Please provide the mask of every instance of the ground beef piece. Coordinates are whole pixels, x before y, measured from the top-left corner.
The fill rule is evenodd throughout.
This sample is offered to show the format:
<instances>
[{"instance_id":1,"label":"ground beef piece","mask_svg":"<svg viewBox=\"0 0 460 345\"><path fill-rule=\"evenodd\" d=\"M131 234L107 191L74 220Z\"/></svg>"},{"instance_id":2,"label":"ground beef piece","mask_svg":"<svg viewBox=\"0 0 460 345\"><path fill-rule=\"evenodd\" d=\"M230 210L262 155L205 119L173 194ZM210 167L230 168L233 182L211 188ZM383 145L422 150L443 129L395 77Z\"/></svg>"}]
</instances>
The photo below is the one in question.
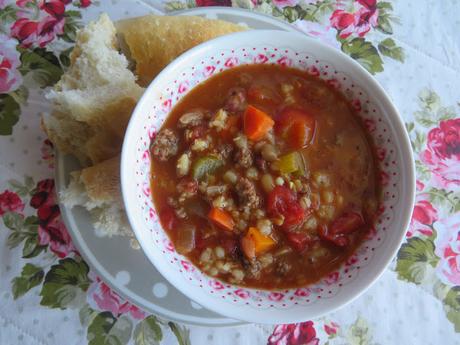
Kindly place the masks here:
<instances>
[{"instance_id":1,"label":"ground beef piece","mask_svg":"<svg viewBox=\"0 0 460 345\"><path fill-rule=\"evenodd\" d=\"M160 131L154 140L151 149L151 153L153 156L161 161L166 161L170 158L174 156L178 153L178 145L179 139L173 131L169 129L165 129Z\"/></svg>"},{"instance_id":2,"label":"ground beef piece","mask_svg":"<svg viewBox=\"0 0 460 345\"><path fill-rule=\"evenodd\" d=\"M237 193L240 207L258 208L260 201L259 196L258 196L254 185L248 178L242 177L237 183L235 188Z\"/></svg>"},{"instance_id":3,"label":"ground beef piece","mask_svg":"<svg viewBox=\"0 0 460 345\"><path fill-rule=\"evenodd\" d=\"M257 156L255 159L255 164L260 171L265 172L267 171L267 163L261 156Z\"/></svg>"},{"instance_id":4,"label":"ground beef piece","mask_svg":"<svg viewBox=\"0 0 460 345\"><path fill-rule=\"evenodd\" d=\"M275 271L278 275L282 276L286 276L288 274L292 267L289 263L283 260L281 261L280 261L276 264Z\"/></svg>"},{"instance_id":5,"label":"ground beef piece","mask_svg":"<svg viewBox=\"0 0 460 345\"><path fill-rule=\"evenodd\" d=\"M199 125L194 127L185 129L184 133L184 137L186 142L190 143L197 139L204 137L207 131L207 127L204 125Z\"/></svg>"},{"instance_id":6,"label":"ground beef piece","mask_svg":"<svg viewBox=\"0 0 460 345\"><path fill-rule=\"evenodd\" d=\"M183 178L177 185L177 189L179 193L186 193L193 196L197 194L198 188L198 181L187 178Z\"/></svg>"},{"instance_id":7,"label":"ground beef piece","mask_svg":"<svg viewBox=\"0 0 460 345\"><path fill-rule=\"evenodd\" d=\"M233 146L229 144L221 144L217 149L217 153L222 159L223 160L227 160L230 156L233 151Z\"/></svg>"},{"instance_id":8,"label":"ground beef piece","mask_svg":"<svg viewBox=\"0 0 460 345\"><path fill-rule=\"evenodd\" d=\"M253 159L252 154L249 148L242 148L244 149L239 149L235 152L234 157L234 161L239 165L245 168L249 168L253 163Z\"/></svg>"},{"instance_id":9,"label":"ground beef piece","mask_svg":"<svg viewBox=\"0 0 460 345\"><path fill-rule=\"evenodd\" d=\"M249 260L245 258L242 260L242 264L245 272L248 276L253 278L258 279L260 275L262 267L259 261L255 259Z\"/></svg>"},{"instance_id":10,"label":"ground beef piece","mask_svg":"<svg viewBox=\"0 0 460 345\"><path fill-rule=\"evenodd\" d=\"M245 110L247 105L246 98L246 91L242 88L234 88L230 90L225 106L225 109L231 112L241 112Z\"/></svg>"}]
</instances>

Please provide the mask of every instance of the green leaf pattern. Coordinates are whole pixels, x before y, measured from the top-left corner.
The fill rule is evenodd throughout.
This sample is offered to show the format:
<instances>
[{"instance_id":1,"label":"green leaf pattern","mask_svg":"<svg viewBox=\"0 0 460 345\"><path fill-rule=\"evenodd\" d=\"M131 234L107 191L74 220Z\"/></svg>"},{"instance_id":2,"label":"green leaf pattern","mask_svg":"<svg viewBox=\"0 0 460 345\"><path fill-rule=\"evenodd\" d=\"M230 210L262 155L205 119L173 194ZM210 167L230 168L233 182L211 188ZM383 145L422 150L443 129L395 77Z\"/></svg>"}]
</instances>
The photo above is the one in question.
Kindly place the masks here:
<instances>
[{"instance_id":1,"label":"green leaf pattern","mask_svg":"<svg viewBox=\"0 0 460 345\"><path fill-rule=\"evenodd\" d=\"M124 316L117 318L113 316L110 312L101 312L93 319L88 328L87 339L89 345L123 345L127 344L131 337L132 329L133 327L132 322L128 317Z\"/></svg>"},{"instance_id":2,"label":"green leaf pattern","mask_svg":"<svg viewBox=\"0 0 460 345\"><path fill-rule=\"evenodd\" d=\"M343 42L342 47L343 52L344 52L357 61L370 72L373 74L383 71L383 62L376 48L371 44L373 43L368 42L363 38L355 38L350 41Z\"/></svg>"},{"instance_id":3,"label":"green leaf pattern","mask_svg":"<svg viewBox=\"0 0 460 345\"><path fill-rule=\"evenodd\" d=\"M163 336L161 327L159 326L157 318L152 315L147 317L139 323L136 327L134 331L134 339L135 345L155 345L160 344Z\"/></svg>"},{"instance_id":4,"label":"green leaf pattern","mask_svg":"<svg viewBox=\"0 0 460 345\"><path fill-rule=\"evenodd\" d=\"M44 306L63 309L70 307L79 307L86 299L86 295L85 293L92 281L88 278L89 269L88 265L81 259L77 260L70 258L66 258L59 261L58 265L53 265L46 275L40 295L42 298L40 303Z\"/></svg>"},{"instance_id":5,"label":"green leaf pattern","mask_svg":"<svg viewBox=\"0 0 460 345\"><path fill-rule=\"evenodd\" d=\"M44 273L43 269L28 262L23 268L20 276L13 279L12 284L12 289L14 300L22 296L30 290L41 283L44 277Z\"/></svg>"},{"instance_id":6,"label":"green leaf pattern","mask_svg":"<svg viewBox=\"0 0 460 345\"><path fill-rule=\"evenodd\" d=\"M423 153L427 146L427 135L434 127L438 127L440 122L458 117L459 111L455 106L445 106L436 92L430 89L424 89L419 92L417 100L420 108L414 114L415 121L418 125L416 129L414 122L408 122L406 126L416 158L415 163L417 178L421 187L417 197L430 203L439 215L438 219L443 219L460 216L460 191L434 187L431 182L433 175L428 166L423 163ZM460 333L460 300L459 296L460 286L449 286L441 282L437 275L437 271L442 259L438 257L440 251L436 251L435 242L438 228L436 221L433 225L427 225L432 231L433 235L429 236L421 235L407 239L407 242L403 244L397 256L396 269L399 279L414 283L431 293L443 303L447 318L453 323L456 331Z\"/></svg>"}]
</instances>

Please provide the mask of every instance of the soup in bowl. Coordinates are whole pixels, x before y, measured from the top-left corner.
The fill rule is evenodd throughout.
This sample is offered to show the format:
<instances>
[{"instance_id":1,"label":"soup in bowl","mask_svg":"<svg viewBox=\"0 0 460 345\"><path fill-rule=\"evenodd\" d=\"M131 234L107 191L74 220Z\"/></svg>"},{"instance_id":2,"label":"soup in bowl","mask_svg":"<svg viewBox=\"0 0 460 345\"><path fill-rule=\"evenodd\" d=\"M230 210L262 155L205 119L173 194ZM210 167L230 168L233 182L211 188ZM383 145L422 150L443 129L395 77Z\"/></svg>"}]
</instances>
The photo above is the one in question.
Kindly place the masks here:
<instances>
[{"instance_id":1,"label":"soup in bowl","mask_svg":"<svg viewBox=\"0 0 460 345\"><path fill-rule=\"evenodd\" d=\"M379 276L398 248L410 218L414 189L414 172L409 142L400 118L385 93L368 73L346 56L297 33L253 31L223 37L198 46L177 59L152 82L136 108L127 130L122 157L122 189L128 216L141 246L157 269L181 291L202 305L227 316L248 321L276 323L299 321L330 311L355 297Z\"/></svg>"}]
</instances>

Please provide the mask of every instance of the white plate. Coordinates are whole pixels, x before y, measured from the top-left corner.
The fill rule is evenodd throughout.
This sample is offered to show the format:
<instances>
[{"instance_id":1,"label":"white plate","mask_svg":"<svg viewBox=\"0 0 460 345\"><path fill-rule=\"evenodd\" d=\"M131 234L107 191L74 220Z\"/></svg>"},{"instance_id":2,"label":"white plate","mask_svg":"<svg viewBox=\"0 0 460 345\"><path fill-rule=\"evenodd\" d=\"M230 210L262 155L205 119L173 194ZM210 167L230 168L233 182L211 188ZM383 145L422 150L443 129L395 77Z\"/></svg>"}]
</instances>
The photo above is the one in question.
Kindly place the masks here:
<instances>
[{"instance_id":1,"label":"white plate","mask_svg":"<svg viewBox=\"0 0 460 345\"><path fill-rule=\"evenodd\" d=\"M92 268L109 286L123 297L145 310L165 318L184 323L211 326L228 326L242 324L242 322L223 317L198 305L185 296L170 284L154 267L147 258L142 250L134 250L130 247L128 239L119 237L109 239L97 237L88 212L83 207L75 207L70 209L61 204L62 216L76 246L83 257ZM223 20L236 23L243 23L254 29L275 29L289 31L297 31L294 27L268 16L244 10L220 7L218 8L198 8L174 13L180 15L194 15ZM70 172L79 169L79 164L73 157L56 154L56 183L58 192L68 185L70 177Z\"/></svg>"}]
</instances>

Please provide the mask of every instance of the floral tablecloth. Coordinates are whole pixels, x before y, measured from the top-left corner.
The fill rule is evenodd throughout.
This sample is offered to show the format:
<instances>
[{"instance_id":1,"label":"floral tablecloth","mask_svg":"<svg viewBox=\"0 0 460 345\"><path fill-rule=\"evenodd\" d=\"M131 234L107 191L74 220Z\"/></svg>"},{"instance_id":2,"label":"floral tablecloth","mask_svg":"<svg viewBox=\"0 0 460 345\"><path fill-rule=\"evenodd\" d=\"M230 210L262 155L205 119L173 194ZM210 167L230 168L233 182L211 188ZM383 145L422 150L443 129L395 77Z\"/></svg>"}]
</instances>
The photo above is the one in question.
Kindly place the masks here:
<instances>
[{"instance_id":1,"label":"floral tablecloth","mask_svg":"<svg viewBox=\"0 0 460 345\"><path fill-rule=\"evenodd\" d=\"M386 89L404 117L415 155L417 174L417 198L412 220L405 241L391 265L379 281L357 300L340 310L321 318L298 324L271 326L252 325L224 328L210 328L182 325L150 315L117 295L96 275L80 256L62 222L54 191L53 170L53 147L39 128L39 115L45 108L44 90L55 83L68 65L70 52L77 28L111 6L125 6L128 1L60 0L0 0L0 337L0 344L137 344L363 344L460 344L460 36L456 30L460 25L460 2L456 0L385 1L363 0L244 0L131 1L130 13L138 15L152 11L170 11L198 6L233 6L269 14L292 23L306 33L350 55L372 73Z\"/></svg>"}]
</instances>

